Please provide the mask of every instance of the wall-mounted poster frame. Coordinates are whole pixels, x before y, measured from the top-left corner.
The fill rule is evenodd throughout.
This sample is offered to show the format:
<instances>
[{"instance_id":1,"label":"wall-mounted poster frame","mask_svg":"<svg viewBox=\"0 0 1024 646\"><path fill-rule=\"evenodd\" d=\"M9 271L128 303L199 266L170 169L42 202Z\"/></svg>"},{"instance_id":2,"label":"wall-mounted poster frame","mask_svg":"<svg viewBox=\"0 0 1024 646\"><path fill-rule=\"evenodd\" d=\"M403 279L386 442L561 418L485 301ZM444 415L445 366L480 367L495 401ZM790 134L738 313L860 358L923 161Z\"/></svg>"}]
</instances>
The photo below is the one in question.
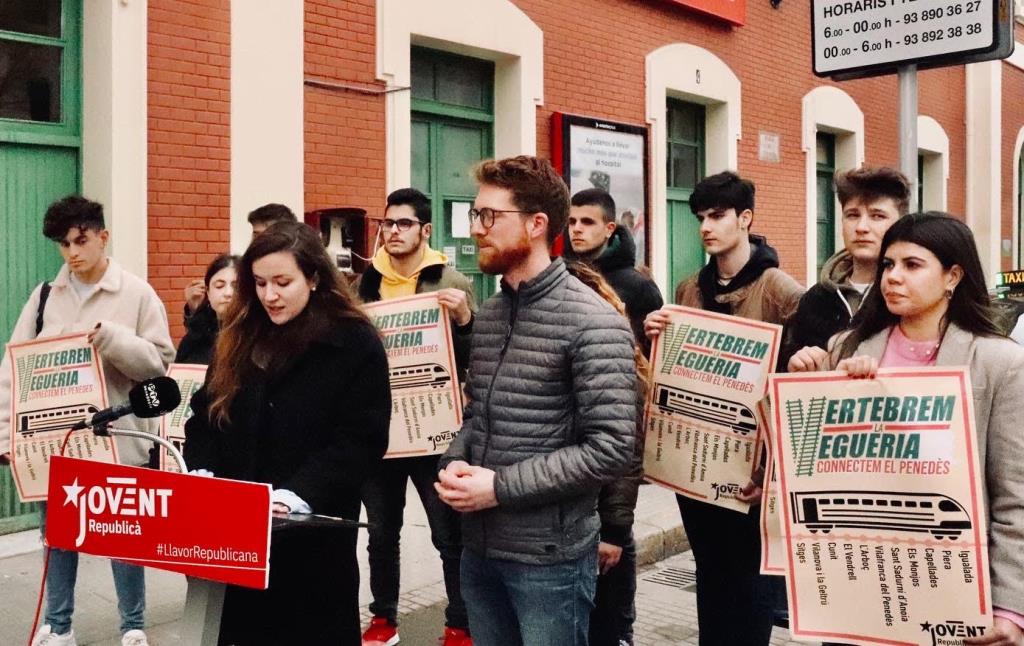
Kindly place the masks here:
<instances>
[{"instance_id":1,"label":"wall-mounted poster frame","mask_svg":"<svg viewBox=\"0 0 1024 646\"><path fill-rule=\"evenodd\" d=\"M590 188L603 188L611 194L616 204L616 220L631 232L637 247L637 266L647 264L650 254L651 223L649 216L649 131L647 126L610 121L596 118L555 112L551 116L552 150L552 162L568 186L571 194Z\"/></svg>"}]
</instances>

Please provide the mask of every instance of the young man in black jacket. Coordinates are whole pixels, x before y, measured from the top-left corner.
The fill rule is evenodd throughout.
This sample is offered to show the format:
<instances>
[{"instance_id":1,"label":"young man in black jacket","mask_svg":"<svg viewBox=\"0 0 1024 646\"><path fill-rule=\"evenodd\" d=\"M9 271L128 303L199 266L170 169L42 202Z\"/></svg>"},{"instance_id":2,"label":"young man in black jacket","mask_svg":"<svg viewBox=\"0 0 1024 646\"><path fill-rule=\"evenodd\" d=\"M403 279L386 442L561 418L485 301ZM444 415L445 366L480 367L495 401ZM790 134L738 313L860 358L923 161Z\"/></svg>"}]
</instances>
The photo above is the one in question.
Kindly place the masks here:
<instances>
[{"instance_id":1,"label":"young man in black jacket","mask_svg":"<svg viewBox=\"0 0 1024 646\"><path fill-rule=\"evenodd\" d=\"M626 228L616 223L616 205L610 194L602 189L595 188L581 191L573 195L565 235L563 258L567 261L583 261L597 269L624 303L633 332L645 355L649 355L650 343L643 331L643 323L647 314L662 307L663 300L655 282L636 269L636 246L632 236Z\"/></svg>"},{"instance_id":2,"label":"young man in black jacket","mask_svg":"<svg viewBox=\"0 0 1024 646\"><path fill-rule=\"evenodd\" d=\"M886 167L863 167L835 174L835 184L842 211L841 231L845 247L829 259L822 268L820 280L803 295L789 327L780 365L806 370L817 370L825 358L829 340L835 334L848 328L865 295L873 286L878 265L881 241L889 227L909 210L910 186L905 176L897 170Z\"/></svg>"},{"instance_id":3,"label":"young man in black jacket","mask_svg":"<svg viewBox=\"0 0 1024 646\"><path fill-rule=\"evenodd\" d=\"M623 302L635 339L645 356L650 354L650 342L642 330L647 314L662 307L663 299L655 283L636 269L636 247L632 236L626 228L616 223L616 205L610 194L600 188L582 190L571 197L563 257L567 261L584 262L599 272ZM598 550L599 566L595 607L591 614L590 646L631 644L635 619L636 553L632 527L642 469L638 467L602 489L598 501L601 526ZM643 447L638 447L641 460Z\"/></svg>"}]
</instances>

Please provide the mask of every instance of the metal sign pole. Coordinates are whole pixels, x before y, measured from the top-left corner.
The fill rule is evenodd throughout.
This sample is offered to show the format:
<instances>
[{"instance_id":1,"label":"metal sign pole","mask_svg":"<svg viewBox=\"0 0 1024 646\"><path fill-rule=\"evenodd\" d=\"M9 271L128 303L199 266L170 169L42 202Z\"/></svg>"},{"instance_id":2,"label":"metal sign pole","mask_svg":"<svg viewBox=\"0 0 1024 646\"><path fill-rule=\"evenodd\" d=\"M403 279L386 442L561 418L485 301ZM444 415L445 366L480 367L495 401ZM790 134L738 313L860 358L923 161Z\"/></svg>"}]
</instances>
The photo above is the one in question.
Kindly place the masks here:
<instances>
[{"instance_id":1,"label":"metal sign pole","mask_svg":"<svg viewBox=\"0 0 1024 646\"><path fill-rule=\"evenodd\" d=\"M916 63L898 66L899 100L899 115L898 119L899 137L899 169L907 178L910 184L910 212L917 212L922 207L918 203L918 150L917 136L918 92L917 69Z\"/></svg>"}]
</instances>

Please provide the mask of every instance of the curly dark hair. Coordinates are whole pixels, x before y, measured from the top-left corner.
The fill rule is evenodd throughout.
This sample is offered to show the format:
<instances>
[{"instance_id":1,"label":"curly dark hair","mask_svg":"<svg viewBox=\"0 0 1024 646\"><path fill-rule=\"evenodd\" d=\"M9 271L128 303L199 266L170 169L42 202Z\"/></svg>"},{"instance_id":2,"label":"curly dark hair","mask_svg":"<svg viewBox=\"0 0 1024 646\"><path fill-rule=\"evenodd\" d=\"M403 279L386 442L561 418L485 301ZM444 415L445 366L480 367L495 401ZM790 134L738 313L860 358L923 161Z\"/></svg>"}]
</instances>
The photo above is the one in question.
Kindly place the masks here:
<instances>
[{"instance_id":1,"label":"curly dark hair","mask_svg":"<svg viewBox=\"0 0 1024 646\"><path fill-rule=\"evenodd\" d=\"M42 232L45 237L56 242L63 240L71 229L102 231L105 227L103 208L101 204L78 195L71 195L58 200L49 206L44 216Z\"/></svg>"}]
</instances>

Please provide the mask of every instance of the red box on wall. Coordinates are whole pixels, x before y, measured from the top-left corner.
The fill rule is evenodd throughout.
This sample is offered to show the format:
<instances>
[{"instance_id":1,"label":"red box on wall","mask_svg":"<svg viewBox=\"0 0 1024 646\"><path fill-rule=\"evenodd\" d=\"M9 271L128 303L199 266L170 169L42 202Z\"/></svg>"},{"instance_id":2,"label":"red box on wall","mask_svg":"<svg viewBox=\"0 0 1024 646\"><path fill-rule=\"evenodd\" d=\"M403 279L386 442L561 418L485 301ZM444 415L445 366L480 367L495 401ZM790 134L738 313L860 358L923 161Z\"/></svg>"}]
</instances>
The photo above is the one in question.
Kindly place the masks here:
<instances>
[{"instance_id":1,"label":"red box on wall","mask_svg":"<svg viewBox=\"0 0 1024 646\"><path fill-rule=\"evenodd\" d=\"M664 0L672 3L690 8L702 13L723 19L737 26L745 24L746 11L745 10L746 0Z\"/></svg>"}]
</instances>

